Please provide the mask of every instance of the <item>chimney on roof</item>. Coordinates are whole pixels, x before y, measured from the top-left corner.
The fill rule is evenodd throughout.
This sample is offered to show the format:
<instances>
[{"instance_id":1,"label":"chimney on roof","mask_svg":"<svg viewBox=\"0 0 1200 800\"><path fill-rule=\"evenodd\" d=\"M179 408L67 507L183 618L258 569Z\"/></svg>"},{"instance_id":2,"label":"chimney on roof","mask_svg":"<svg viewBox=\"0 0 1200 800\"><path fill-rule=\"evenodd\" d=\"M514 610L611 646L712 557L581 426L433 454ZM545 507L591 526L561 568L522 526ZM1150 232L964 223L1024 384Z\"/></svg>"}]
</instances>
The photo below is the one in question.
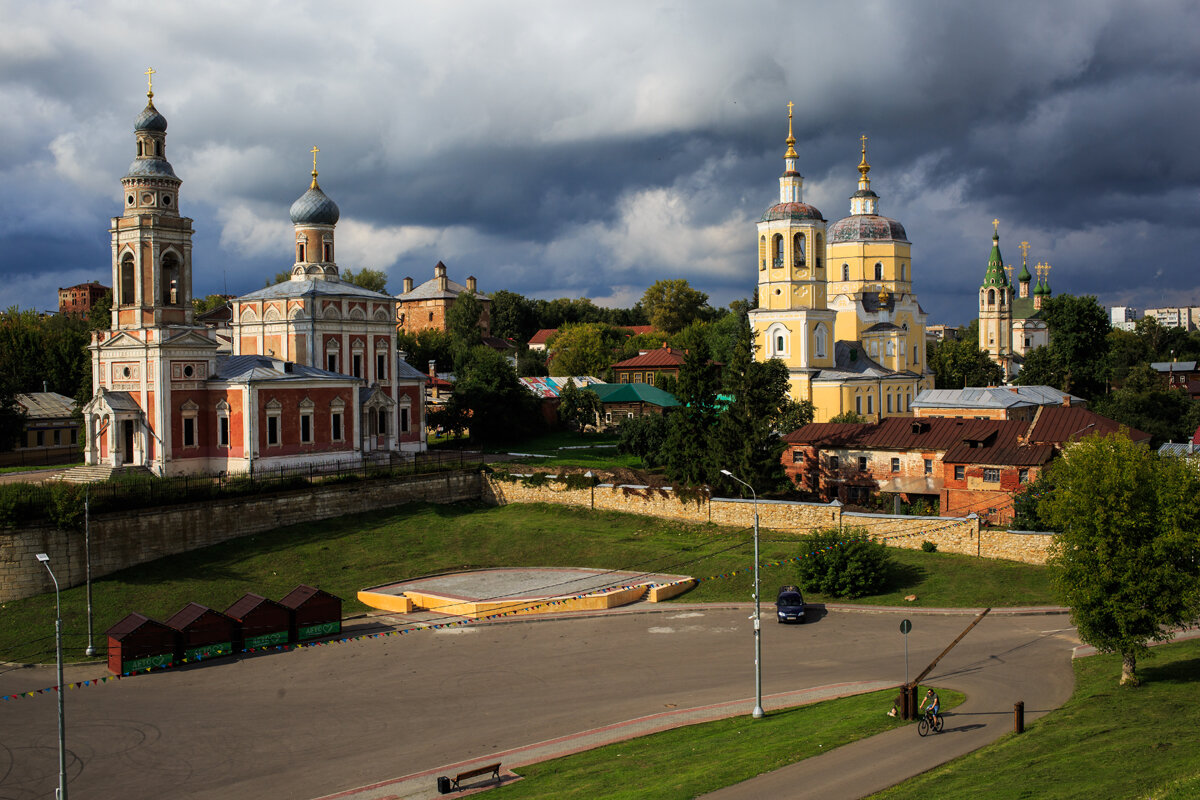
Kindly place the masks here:
<instances>
[{"instance_id":1,"label":"chimney on roof","mask_svg":"<svg viewBox=\"0 0 1200 800\"><path fill-rule=\"evenodd\" d=\"M439 261L435 266L435 277L445 277L447 273L447 269L443 262Z\"/></svg>"},{"instance_id":2,"label":"chimney on roof","mask_svg":"<svg viewBox=\"0 0 1200 800\"><path fill-rule=\"evenodd\" d=\"M428 373L431 378L436 378L436 360L431 359L428 363Z\"/></svg>"},{"instance_id":3,"label":"chimney on roof","mask_svg":"<svg viewBox=\"0 0 1200 800\"><path fill-rule=\"evenodd\" d=\"M406 277L403 279L402 292L407 294L413 290L413 279L410 277Z\"/></svg>"},{"instance_id":4,"label":"chimney on roof","mask_svg":"<svg viewBox=\"0 0 1200 800\"><path fill-rule=\"evenodd\" d=\"M1010 390L1009 391L1015 394L1019 394L1019 390L1018 388L1014 386L1009 386L1011 387L1006 387Z\"/></svg>"},{"instance_id":5,"label":"chimney on roof","mask_svg":"<svg viewBox=\"0 0 1200 800\"><path fill-rule=\"evenodd\" d=\"M662 348L670 350L669 349L668 344L665 340L662 344Z\"/></svg>"},{"instance_id":6,"label":"chimney on roof","mask_svg":"<svg viewBox=\"0 0 1200 800\"><path fill-rule=\"evenodd\" d=\"M466 286L467 290L473 294L477 293L477 282L475 276L468 276L466 280Z\"/></svg>"},{"instance_id":7,"label":"chimney on roof","mask_svg":"<svg viewBox=\"0 0 1200 800\"><path fill-rule=\"evenodd\" d=\"M48 393L48 381L44 380L43 383L43 393Z\"/></svg>"},{"instance_id":8,"label":"chimney on roof","mask_svg":"<svg viewBox=\"0 0 1200 800\"><path fill-rule=\"evenodd\" d=\"M1063 397L1062 406L1066 408L1071 407L1071 396L1068 394L1064 394Z\"/></svg>"}]
</instances>

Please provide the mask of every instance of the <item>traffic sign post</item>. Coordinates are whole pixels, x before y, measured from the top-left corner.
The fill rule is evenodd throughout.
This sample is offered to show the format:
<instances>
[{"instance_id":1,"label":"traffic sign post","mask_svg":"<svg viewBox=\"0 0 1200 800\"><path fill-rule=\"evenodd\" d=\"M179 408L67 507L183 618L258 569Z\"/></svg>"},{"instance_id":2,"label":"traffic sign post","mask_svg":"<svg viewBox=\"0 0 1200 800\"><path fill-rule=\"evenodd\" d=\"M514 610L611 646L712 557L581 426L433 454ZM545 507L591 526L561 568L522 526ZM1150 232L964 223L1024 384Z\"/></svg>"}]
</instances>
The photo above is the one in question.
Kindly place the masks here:
<instances>
[{"instance_id":1,"label":"traffic sign post","mask_svg":"<svg viewBox=\"0 0 1200 800\"><path fill-rule=\"evenodd\" d=\"M900 631L904 637L905 667L906 678L904 691L907 698L911 693L909 686L909 665L907 641L907 634L911 631L912 625L910 620L906 618L901 621L900 626ZM904 715L906 719L911 718L911 713Z\"/></svg>"}]
</instances>

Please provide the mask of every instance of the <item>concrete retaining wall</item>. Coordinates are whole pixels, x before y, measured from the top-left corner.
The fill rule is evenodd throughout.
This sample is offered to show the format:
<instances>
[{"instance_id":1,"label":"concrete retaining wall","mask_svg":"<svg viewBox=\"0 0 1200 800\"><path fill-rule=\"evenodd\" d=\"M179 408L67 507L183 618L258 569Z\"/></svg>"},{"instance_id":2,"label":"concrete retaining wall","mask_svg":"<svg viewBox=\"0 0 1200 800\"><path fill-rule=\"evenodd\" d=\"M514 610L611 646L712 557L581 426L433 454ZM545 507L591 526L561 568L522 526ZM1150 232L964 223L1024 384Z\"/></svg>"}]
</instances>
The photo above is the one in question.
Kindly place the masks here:
<instances>
[{"instance_id":1,"label":"concrete retaining wall","mask_svg":"<svg viewBox=\"0 0 1200 800\"><path fill-rule=\"evenodd\" d=\"M919 549L925 540L936 544L939 551L1041 564L1045 563L1052 534L990 530L981 530L978 518L930 517L872 514L844 511L839 503L824 504L783 501L758 501L760 527L803 535L824 527L859 527L891 546ZM537 487L487 475L482 488L484 500L498 505L537 502L646 515L672 520L747 528L753 526L754 504L751 500L709 497L678 499L671 487L617 486L603 484L587 489L567 489L563 484L552 482Z\"/></svg>"}]
</instances>

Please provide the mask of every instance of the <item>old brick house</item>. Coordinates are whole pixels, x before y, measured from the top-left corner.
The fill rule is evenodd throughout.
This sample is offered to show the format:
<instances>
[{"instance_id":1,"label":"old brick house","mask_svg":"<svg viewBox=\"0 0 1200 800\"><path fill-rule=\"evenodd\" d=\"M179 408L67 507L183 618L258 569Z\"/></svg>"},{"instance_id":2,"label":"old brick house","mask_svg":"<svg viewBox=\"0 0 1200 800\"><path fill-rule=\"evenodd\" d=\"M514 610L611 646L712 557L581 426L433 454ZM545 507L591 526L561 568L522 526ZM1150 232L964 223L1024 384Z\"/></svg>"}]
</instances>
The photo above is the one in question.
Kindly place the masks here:
<instances>
[{"instance_id":1,"label":"old brick house","mask_svg":"<svg viewBox=\"0 0 1200 800\"><path fill-rule=\"evenodd\" d=\"M784 467L797 487L827 500L835 498L848 503L863 502L877 492L896 494L906 501L937 497L942 516L963 516L975 512L988 524L1005 524L1013 518L1012 500L1067 444L1094 433L1105 435L1119 430L1118 423L1089 410L1073 406L1040 406L1032 420L1007 420L940 418L892 418L876 424L811 423L785 436ZM1149 436L1140 431L1124 429L1135 442L1149 441Z\"/></svg>"}]
</instances>

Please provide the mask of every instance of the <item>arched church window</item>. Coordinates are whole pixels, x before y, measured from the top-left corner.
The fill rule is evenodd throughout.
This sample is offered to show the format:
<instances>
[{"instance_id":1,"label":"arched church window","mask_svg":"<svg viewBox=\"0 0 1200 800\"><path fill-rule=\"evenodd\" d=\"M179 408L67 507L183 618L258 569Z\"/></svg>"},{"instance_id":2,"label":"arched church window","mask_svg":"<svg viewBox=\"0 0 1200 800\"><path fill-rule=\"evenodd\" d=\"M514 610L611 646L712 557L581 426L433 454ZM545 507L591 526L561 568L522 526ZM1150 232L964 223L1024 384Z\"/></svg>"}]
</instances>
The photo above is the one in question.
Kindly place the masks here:
<instances>
[{"instance_id":1,"label":"arched church window","mask_svg":"<svg viewBox=\"0 0 1200 800\"><path fill-rule=\"evenodd\" d=\"M895 347L893 342L889 341L886 345L886 356L891 357L895 356Z\"/></svg>"},{"instance_id":2,"label":"arched church window","mask_svg":"<svg viewBox=\"0 0 1200 800\"><path fill-rule=\"evenodd\" d=\"M801 232L795 234L793 238L793 242L794 262L796 267L804 267L806 263L805 254L805 234Z\"/></svg>"},{"instance_id":3,"label":"arched church window","mask_svg":"<svg viewBox=\"0 0 1200 800\"><path fill-rule=\"evenodd\" d=\"M143 154L143 144L140 140L137 143L137 156L142 158Z\"/></svg>"},{"instance_id":4,"label":"arched church window","mask_svg":"<svg viewBox=\"0 0 1200 800\"><path fill-rule=\"evenodd\" d=\"M822 358L826 357L827 339L826 328L822 325L818 325L815 332L815 357Z\"/></svg>"},{"instance_id":5,"label":"arched church window","mask_svg":"<svg viewBox=\"0 0 1200 800\"><path fill-rule=\"evenodd\" d=\"M995 289L989 289L987 296L987 304L989 307L995 304Z\"/></svg>"},{"instance_id":6,"label":"arched church window","mask_svg":"<svg viewBox=\"0 0 1200 800\"><path fill-rule=\"evenodd\" d=\"M296 246L297 262L305 262L306 260L305 256L306 252L306 244L304 240L298 240Z\"/></svg>"},{"instance_id":7,"label":"arched church window","mask_svg":"<svg viewBox=\"0 0 1200 800\"><path fill-rule=\"evenodd\" d=\"M850 277L849 272L849 268L848 264L843 264L842 269L842 281L849 281Z\"/></svg>"},{"instance_id":8,"label":"arched church window","mask_svg":"<svg viewBox=\"0 0 1200 800\"><path fill-rule=\"evenodd\" d=\"M782 335L776 335L776 354L781 354L785 352L785 337Z\"/></svg>"},{"instance_id":9,"label":"arched church window","mask_svg":"<svg viewBox=\"0 0 1200 800\"><path fill-rule=\"evenodd\" d=\"M323 247L324 251L323 256L323 260L328 263L333 261L333 246L331 242L324 242Z\"/></svg>"},{"instance_id":10,"label":"arched church window","mask_svg":"<svg viewBox=\"0 0 1200 800\"><path fill-rule=\"evenodd\" d=\"M766 267L766 240L765 236L760 236L759 246L760 270L765 269Z\"/></svg>"},{"instance_id":11,"label":"arched church window","mask_svg":"<svg viewBox=\"0 0 1200 800\"><path fill-rule=\"evenodd\" d=\"M179 280L180 276L179 259L172 250L163 255L161 269L162 305L175 305L179 303Z\"/></svg>"},{"instance_id":12,"label":"arched church window","mask_svg":"<svg viewBox=\"0 0 1200 800\"><path fill-rule=\"evenodd\" d=\"M899 278L901 282L905 281L905 265L901 262L899 269Z\"/></svg>"},{"instance_id":13,"label":"arched church window","mask_svg":"<svg viewBox=\"0 0 1200 800\"><path fill-rule=\"evenodd\" d=\"M781 234L775 234L772 240L772 261L774 267L783 267L783 238Z\"/></svg>"},{"instance_id":14,"label":"arched church window","mask_svg":"<svg viewBox=\"0 0 1200 800\"><path fill-rule=\"evenodd\" d=\"M877 262L875 265L875 280L880 282L883 278L883 267L881 263Z\"/></svg>"},{"instance_id":15,"label":"arched church window","mask_svg":"<svg viewBox=\"0 0 1200 800\"><path fill-rule=\"evenodd\" d=\"M120 266L120 303L123 305L132 305L135 301L135 273L134 258L133 254L127 252L122 258Z\"/></svg>"},{"instance_id":16,"label":"arched church window","mask_svg":"<svg viewBox=\"0 0 1200 800\"><path fill-rule=\"evenodd\" d=\"M163 143L160 141L155 141L155 156L161 157L163 153Z\"/></svg>"},{"instance_id":17,"label":"arched church window","mask_svg":"<svg viewBox=\"0 0 1200 800\"><path fill-rule=\"evenodd\" d=\"M815 268L819 270L822 269L823 265L822 255L824 251L823 235L817 232L815 239L815 250L814 254L815 258Z\"/></svg>"}]
</instances>

